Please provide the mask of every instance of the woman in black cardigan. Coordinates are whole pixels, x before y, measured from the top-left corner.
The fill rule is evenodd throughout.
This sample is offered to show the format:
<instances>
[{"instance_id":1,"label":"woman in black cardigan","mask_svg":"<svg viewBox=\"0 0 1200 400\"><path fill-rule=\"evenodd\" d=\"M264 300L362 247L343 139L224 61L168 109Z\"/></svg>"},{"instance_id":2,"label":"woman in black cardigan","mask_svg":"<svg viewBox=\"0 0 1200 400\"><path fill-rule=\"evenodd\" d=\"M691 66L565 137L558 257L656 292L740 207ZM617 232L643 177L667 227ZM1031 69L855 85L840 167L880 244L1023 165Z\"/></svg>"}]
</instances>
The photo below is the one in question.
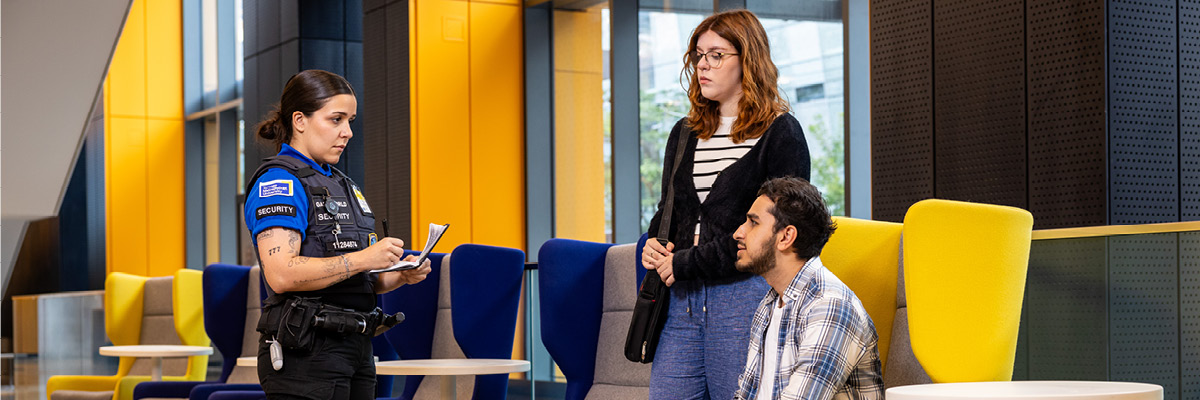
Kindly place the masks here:
<instances>
[{"instance_id":1,"label":"woman in black cardigan","mask_svg":"<svg viewBox=\"0 0 1200 400\"><path fill-rule=\"evenodd\" d=\"M784 176L810 177L810 155L800 126L777 89L777 69L771 60L766 33L754 14L744 9L716 14L705 19L692 33L683 71L688 78L691 112L673 127L665 149L662 190L665 196L669 184L674 186L673 224L665 247L650 239L642 253L643 266L656 271L671 288L670 308L653 364L650 388L650 399L730 399L737 388L737 379L744 366L754 310L769 287L760 277L736 271L737 244L730 236L744 220L760 185L768 179ZM649 226L649 233L658 233L665 197ZM670 171L679 145L687 146L678 172Z\"/></svg>"}]
</instances>

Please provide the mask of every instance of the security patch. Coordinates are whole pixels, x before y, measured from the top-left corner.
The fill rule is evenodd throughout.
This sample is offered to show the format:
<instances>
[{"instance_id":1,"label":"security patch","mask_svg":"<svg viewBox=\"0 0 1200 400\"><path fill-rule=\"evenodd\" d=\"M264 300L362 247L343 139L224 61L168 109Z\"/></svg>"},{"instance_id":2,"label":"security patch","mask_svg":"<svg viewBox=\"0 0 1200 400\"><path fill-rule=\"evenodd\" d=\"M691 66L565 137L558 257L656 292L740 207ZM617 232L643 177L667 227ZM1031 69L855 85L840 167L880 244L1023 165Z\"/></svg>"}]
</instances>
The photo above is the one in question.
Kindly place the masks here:
<instances>
[{"instance_id":1,"label":"security patch","mask_svg":"<svg viewBox=\"0 0 1200 400\"><path fill-rule=\"evenodd\" d=\"M279 204L274 205L269 205L260 207L256 209L256 219L260 219L271 216L289 216L293 217L296 216L296 209L293 205Z\"/></svg>"},{"instance_id":2,"label":"security patch","mask_svg":"<svg viewBox=\"0 0 1200 400\"><path fill-rule=\"evenodd\" d=\"M275 196L293 196L293 181L285 179L263 182L259 183L259 197L263 198Z\"/></svg>"}]
</instances>

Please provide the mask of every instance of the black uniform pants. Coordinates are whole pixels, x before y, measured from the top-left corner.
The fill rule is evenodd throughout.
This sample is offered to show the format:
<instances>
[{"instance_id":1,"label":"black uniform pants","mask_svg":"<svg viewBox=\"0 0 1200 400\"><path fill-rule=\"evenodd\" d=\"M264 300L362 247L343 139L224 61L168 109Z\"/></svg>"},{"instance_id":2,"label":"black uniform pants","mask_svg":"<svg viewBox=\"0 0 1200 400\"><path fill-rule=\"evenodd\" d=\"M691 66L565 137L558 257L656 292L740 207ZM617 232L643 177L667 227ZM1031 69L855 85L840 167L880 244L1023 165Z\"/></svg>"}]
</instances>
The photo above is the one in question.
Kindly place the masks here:
<instances>
[{"instance_id":1,"label":"black uniform pants","mask_svg":"<svg viewBox=\"0 0 1200 400\"><path fill-rule=\"evenodd\" d=\"M283 368L277 371L272 366L268 344L260 336L257 368L261 384L269 399L311 399L366 400L375 398L376 378L371 338L357 333L344 336L329 335L317 330L312 352L307 353L284 350Z\"/></svg>"}]
</instances>

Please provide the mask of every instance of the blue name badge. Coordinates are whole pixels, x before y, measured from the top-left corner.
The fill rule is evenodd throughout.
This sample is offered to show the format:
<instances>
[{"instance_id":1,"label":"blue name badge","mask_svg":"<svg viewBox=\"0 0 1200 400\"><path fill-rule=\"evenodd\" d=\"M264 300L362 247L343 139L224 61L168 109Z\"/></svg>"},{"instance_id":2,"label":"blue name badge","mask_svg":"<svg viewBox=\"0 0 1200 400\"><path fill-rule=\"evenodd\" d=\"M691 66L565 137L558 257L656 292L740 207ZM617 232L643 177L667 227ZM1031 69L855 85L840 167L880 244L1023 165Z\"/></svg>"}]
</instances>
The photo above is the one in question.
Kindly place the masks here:
<instances>
[{"instance_id":1,"label":"blue name badge","mask_svg":"<svg viewBox=\"0 0 1200 400\"><path fill-rule=\"evenodd\" d=\"M290 180L284 179L282 180L276 180L265 182L261 182L259 186L259 197L264 198L274 196L293 196L293 182Z\"/></svg>"}]
</instances>

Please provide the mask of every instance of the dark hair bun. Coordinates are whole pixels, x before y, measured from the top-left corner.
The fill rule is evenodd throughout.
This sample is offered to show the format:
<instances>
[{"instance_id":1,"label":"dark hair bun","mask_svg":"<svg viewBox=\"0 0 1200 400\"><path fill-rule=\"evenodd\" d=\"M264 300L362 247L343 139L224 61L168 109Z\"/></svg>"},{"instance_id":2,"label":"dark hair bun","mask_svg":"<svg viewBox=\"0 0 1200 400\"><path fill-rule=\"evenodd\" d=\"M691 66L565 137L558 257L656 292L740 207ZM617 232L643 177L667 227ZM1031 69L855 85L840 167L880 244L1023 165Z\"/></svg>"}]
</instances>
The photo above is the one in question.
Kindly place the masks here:
<instances>
[{"instance_id":1,"label":"dark hair bun","mask_svg":"<svg viewBox=\"0 0 1200 400\"><path fill-rule=\"evenodd\" d=\"M275 142L281 138L284 134L280 120L280 114L278 109L273 109L268 114L264 120L259 123L256 127L257 134L261 139L272 142Z\"/></svg>"}]
</instances>

